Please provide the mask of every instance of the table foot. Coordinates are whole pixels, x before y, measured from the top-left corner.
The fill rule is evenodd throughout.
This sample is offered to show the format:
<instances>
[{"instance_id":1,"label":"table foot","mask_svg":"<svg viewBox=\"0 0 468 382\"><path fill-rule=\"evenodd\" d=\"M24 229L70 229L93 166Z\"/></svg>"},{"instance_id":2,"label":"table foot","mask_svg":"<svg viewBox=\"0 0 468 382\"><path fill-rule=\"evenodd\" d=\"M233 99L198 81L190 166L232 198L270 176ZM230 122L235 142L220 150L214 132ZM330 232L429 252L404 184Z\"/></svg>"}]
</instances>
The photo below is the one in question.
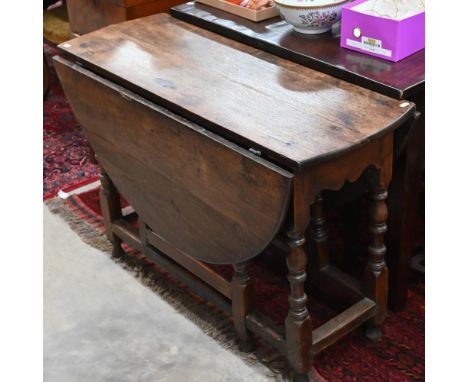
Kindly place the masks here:
<instances>
[{"instance_id":1,"label":"table foot","mask_svg":"<svg viewBox=\"0 0 468 382\"><path fill-rule=\"evenodd\" d=\"M112 231L112 222L122 217L122 214L119 194L114 184L101 164L100 169L100 176L101 188L99 196L100 203L107 236L115 248L114 242L120 240L119 244L120 246L121 241Z\"/></svg>"},{"instance_id":2,"label":"table foot","mask_svg":"<svg viewBox=\"0 0 468 382\"><path fill-rule=\"evenodd\" d=\"M314 382L317 380L314 378L309 374L297 373L294 373L292 380L294 382Z\"/></svg>"},{"instance_id":3,"label":"table foot","mask_svg":"<svg viewBox=\"0 0 468 382\"><path fill-rule=\"evenodd\" d=\"M250 353L254 351L255 349L255 344L252 338L249 338L245 339L241 339L241 340L239 344L239 350L242 352L246 353Z\"/></svg>"},{"instance_id":4,"label":"table foot","mask_svg":"<svg viewBox=\"0 0 468 382\"><path fill-rule=\"evenodd\" d=\"M112 256L116 258L120 258L124 256L126 254L125 253L122 247L122 240L118 237L114 235L112 239Z\"/></svg>"},{"instance_id":5,"label":"table foot","mask_svg":"<svg viewBox=\"0 0 468 382\"><path fill-rule=\"evenodd\" d=\"M247 330L246 323L246 317L254 305L254 285L249 272L249 261L233 264L234 271L231 283L231 295L234 326L240 339L239 349L243 352L250 352L254 350L254 344L252 334Z\"/></svg>"},{"instance_id":6,"label":"table foot","mask_svg":"<svg viewBox=\"0 0 468 382\"><path fill-rule=\"evenodd\" d=\"M371 323L369 323L366 328L365 330L365 334L367 338L373 341L375 341L380 340L382 335L382 331L380 326L376 326Z\"/></svg>"}]
</instances>

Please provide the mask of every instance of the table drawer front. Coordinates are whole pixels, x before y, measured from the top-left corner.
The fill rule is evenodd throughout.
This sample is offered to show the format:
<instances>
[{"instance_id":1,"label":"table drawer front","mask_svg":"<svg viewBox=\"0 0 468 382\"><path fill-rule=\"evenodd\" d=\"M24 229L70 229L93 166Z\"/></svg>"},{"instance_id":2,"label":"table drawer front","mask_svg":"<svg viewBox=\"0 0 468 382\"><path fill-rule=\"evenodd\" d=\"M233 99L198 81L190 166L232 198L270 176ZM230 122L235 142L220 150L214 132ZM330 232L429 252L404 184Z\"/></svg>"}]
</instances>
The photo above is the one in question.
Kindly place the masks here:
<instances>
[{"instance_id":1,"label":"table drawer front","mask_svg":"<svg viewBox=\"0 0 468 382\"><path fill-rule=\"evenodd\" d=\"M55 58L55 64L62 85L73 109L101 163L117 187L152 230L183 252L200 260L215 263L234 263L248 259L260 253L273 238L281 225L289 202L292 174L232 143L200 127L121 87L61 58Z\"/></svg>"}]
</instances>

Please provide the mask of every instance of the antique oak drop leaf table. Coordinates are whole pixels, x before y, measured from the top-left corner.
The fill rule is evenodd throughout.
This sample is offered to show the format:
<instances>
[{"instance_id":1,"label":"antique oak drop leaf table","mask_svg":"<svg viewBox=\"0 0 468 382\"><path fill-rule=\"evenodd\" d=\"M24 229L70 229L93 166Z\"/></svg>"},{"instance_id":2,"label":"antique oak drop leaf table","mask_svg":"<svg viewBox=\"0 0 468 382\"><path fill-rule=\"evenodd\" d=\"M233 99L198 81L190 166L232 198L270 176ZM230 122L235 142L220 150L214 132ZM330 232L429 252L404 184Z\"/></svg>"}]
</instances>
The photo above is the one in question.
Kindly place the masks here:
<instances>
[{"instance_id":1,"label":"antique oak drop leaf table","mask_svg":"<svg viewBox=\"0 0 468 382\"><path fill-rule=\"evenodd\" d=\"M387 261L389 268L389 304L393 310L402 310L406 303L410 278L410 262L415 240L415 231L424 163L425 65L425 51L421 50L397 63L391 62L340 47L340 35L329 33L314 35L306 35L295 32L292 26L278 17L258 22L254 22L230 13L196 2L189 2L172 8L171 13L174 17L220 34L227 37L322 72L399 100L405 99L414 102L418 111L421 115L418 121L409 132L404 129L397 130L394 145L394 159L393 178L389 188L390 222L386 237L388 249L387 254ZM341 203L350 197L351 192L342 192Z\"/></svg>"},{"instance_id":2,"label":"antique oak drop leaf table","mask_svg":"<svg viewBox=\"0 0 468 382\"><path fill-rule=\"evenodd\" d=\"M101 202L108 236L117 255L121 254L123 241L143 252L201 293L232 312L235 327L246 350L252 345L251 336L254 332L287 356L297 380L307 380L313 355L366 321L368 337L377 337L387 309L387 272L383 239L387 219L386 190L391 179L394 130L403 124L412 123L415 113L414 104L393 99L348 83L177 20L166 13L107 27L60 45L62 57L55 57L55 66L68 99L102 166ZM312 328L304 286L306 279L305 233L311 219L321 222L321 190L338 190L346 181L353 182L362 176L367 177L372 201L370 209L370 241L367 263L359 283L362 297L347 309L318 328ZM255 309L254 284L249 272L249 261L263 251L275 239L287 249L288 280L290 285L289 308L283 331L272 324ZM117 190L123 194L138 214L139 224L136 229L122 216ZM234 268L233 280L227 280L208 267L205 263L232 264ZM326 251L320 251L320 263L328 261ZM316 246L321 247L324 242L317 238Z\"/></svg>"}]
</instances>

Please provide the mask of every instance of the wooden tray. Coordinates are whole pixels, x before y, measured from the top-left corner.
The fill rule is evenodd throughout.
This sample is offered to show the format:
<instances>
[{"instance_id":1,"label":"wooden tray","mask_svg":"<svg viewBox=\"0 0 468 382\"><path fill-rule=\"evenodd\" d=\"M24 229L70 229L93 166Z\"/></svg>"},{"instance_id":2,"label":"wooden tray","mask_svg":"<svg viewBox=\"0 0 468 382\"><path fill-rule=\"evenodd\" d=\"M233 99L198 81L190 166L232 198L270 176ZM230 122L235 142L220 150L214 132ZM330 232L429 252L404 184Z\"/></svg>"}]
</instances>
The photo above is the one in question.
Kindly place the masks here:
<instances>
[{"instance_id":1,"label":"wooden tray","mask_svg":"<svg viewBox=\"0 0 468 382\"><path fill-rule=\"evenodd\" d=\"M256 22L262 21L268 19L276 17L279 15L277 8L274 6L262 10L256 11L249 9L221 0L196 0L196 2L202 3L222 10Z\"/></svg>"}]
</instances>

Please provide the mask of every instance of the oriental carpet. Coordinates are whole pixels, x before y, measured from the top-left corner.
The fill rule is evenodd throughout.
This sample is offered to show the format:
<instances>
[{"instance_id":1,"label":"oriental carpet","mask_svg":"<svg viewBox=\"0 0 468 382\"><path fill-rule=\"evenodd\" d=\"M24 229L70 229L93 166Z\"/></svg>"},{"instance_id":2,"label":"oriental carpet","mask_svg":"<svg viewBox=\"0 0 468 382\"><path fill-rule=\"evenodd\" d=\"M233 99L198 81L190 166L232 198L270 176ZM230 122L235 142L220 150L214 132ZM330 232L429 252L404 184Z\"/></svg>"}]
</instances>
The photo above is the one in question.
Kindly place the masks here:
<instances>
[{"instance_id":1,"label":"oriental carpet","mask_svg":"<svg viewBox=\"0 0 468 382\"><path fill-rule=\"evenodd\" d=\"M43 200L56 196L60 190L67 191L96 180L98 175L98 166L90 162L88 143L69 106L59 82L50 57L58 52L53 48L44 43L44 48L49 65L50 73L50 88L43 104Z\"/></svg>"},{"instance_id":2,"label":"oriental carpet","mask_svg":"<svg viewBox=\"0 0 468 382\"><path fill-rule=\"evenodd\" d=\"M413 284L410 290L407 308L399 313L389 312L383 327L383 338L379 341L373 342L365 338L359 329L346 336L314 358L314 367L312 371L318 381L342 382L353 381L424 381L424 282L420 281ZM197 323L206 323L206 314L213 330L204 330L226 346L238 352L230 317L225 316L211 304L193 293L161 268L136 251L124 246L128 256L116 260L132 271L156 292L167 297L170 303L188 308L181 312ZM104 227L99 204L99 189L93 189L63 200L55 199L49 202L51 210L62 215L88 244L110 253L110 246L104 234ZM257 308L279 325L283 324L288 308L288 286L285 278L267 270L262 264L253 263L252 274L255 281ZM270 368L278 380L288 380L288 372L286 363L274 350L257 340L258 350L250 355ZM309 296L308 308L314 325L318 325L337 313L326 306L313 296ZM231 276L231 266L214 266L215 270L229 280ZM128 205L123 199L123 207Z\"/></svg>"}]
</instances>

